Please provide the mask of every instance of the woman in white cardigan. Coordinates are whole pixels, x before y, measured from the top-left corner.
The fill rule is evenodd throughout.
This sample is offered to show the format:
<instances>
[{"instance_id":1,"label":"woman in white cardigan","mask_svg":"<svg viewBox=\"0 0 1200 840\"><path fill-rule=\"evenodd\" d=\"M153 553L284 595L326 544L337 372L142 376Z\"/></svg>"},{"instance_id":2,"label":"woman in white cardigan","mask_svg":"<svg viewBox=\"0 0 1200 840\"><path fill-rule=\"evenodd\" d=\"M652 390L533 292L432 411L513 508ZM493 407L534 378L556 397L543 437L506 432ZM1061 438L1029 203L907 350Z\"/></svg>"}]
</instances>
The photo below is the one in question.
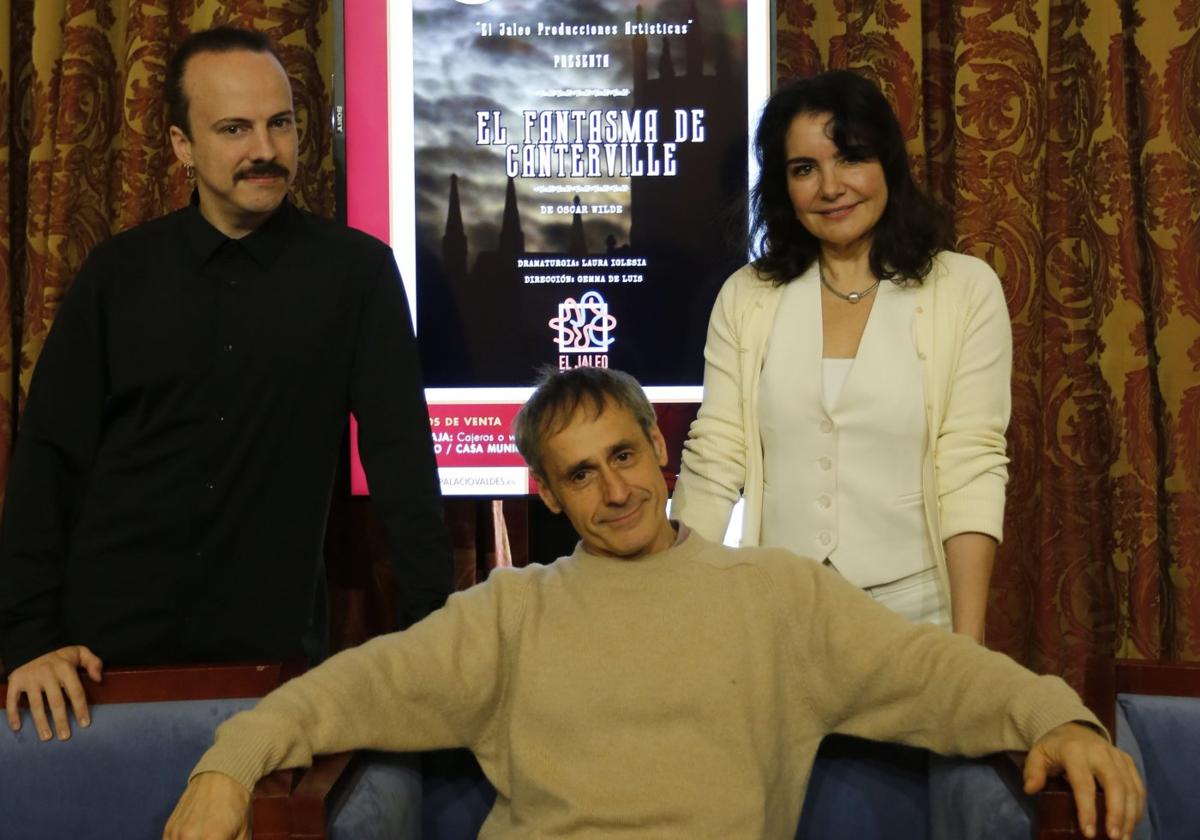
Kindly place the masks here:
<instances>
[{"instance_id":1,"label":"woman in white cardigan","mask_svg":"<svg viewBox=\"0 0 1200 840\"><path fill-rule=\"evenodd\" d=\"M763 255L725 282L712 312L705 351L704 399L685 446L672 514L711 539L721 540L738 497L745 498L743 543L785 546L827 564L900 613L982 640L989 579L1002 527L1007 458L1005 436L1010 410L1011 332L1003 291L994 272L983 261L949 251L950 233L944 215L913 183L900 126L876 85L848 71L833 71L783 87L767 103L755 137L761 174L751 196L755 230Z\"/></svg>"}]
</instances>

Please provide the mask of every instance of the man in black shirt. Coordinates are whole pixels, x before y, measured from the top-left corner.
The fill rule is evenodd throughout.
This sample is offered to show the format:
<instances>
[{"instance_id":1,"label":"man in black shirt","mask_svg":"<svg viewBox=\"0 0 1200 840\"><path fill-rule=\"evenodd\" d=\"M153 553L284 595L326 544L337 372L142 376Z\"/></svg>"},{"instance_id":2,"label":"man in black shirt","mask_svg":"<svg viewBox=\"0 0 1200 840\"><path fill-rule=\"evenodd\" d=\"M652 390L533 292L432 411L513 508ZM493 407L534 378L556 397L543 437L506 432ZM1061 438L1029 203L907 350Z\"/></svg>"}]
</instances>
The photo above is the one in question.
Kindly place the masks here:
<instances>
[{"instance_id":1,"label":"man in black shirt","mask_svg":"<svg viewBox=\"0 0 1200 840\"><path fill-rule=\"evenodd\" d=\"M378 241L295 208L286 197L297 163L297 135L289 79L267 39L256 33L222 27L189 37L172 60L166 78L173 148L197 183L191 206L116 236L93 250L63 303L38 362L13 460L0 534L0 656L11 672L7 703L10 725L17 728L16 700L25 693L42 739L52 737L45 704L61 739L70 735L63 693L83 725L89 720L77 668L99 679L102 660L110 665L296 657L324 591L318 579L326 518L348 414L358 417L360 449L402 590L400 624L411 623L441 604L451 588L451 567L410 315L391 249Z\"/></svg>"}]
</instances>

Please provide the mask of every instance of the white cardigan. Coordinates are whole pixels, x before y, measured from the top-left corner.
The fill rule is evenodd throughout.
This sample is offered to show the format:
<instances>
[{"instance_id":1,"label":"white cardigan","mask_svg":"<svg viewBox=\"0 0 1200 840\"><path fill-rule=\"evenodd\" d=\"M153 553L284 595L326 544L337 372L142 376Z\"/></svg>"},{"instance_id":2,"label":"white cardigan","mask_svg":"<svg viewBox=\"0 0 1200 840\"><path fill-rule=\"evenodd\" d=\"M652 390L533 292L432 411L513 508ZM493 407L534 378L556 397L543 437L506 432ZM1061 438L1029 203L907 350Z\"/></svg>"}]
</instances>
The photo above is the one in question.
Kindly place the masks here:
<instances>
[{"instance_id":1,"label":"white cardigan","mask_svg":"<svg viewBox=\"0 0 1200 840\"><path fill-rule=\"evenodd\" d=\"M922 368L929 446L924 454L922 486L926 525L945 582L944 539L963 532L982 532L1001 540L1007 466L1005 431L1010 417L1012 340L1009 317L1000 281L990 267L976 257L941 251L925 281L912 292L918 296L911 332ZM763 456L759 432L758 395L765 350L783 287L761 278L749 264L726 280L712 310L705 349L704 398L684 446L681 472L673 495L672 514L710 540L721 541L738 496L746 498L742 545L759 544L763 486ZM815 265L793 282L817 282Z\"/></svg>"}]
</instances>

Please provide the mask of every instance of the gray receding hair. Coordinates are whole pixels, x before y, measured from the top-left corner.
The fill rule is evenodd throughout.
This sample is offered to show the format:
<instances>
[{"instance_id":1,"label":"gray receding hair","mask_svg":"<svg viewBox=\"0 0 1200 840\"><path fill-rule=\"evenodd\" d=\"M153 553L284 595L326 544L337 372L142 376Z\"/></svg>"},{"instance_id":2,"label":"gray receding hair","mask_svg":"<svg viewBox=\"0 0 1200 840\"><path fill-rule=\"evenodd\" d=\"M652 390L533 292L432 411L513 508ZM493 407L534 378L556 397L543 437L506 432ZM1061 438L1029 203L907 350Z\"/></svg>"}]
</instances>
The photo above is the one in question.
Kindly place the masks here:
<instances>
[{"instance_id":1,"label":"gray receding hair","mask_svg":"<svg viewBox=\"0 0 1200 840\"><path fill-rule=\"evenodd\" d=\"M592 367L579 367L564 371L547 368L541 372L535 390L514 419L513 430L517 449L537 478L545 478L542 446L545 439L562 431L579 408L586 406L594 410L594 417L599 417L609 402L629 410L649 441L656 424L656 415L640 384L630 375L620 370Z\"/></svg>"}]
</instances>

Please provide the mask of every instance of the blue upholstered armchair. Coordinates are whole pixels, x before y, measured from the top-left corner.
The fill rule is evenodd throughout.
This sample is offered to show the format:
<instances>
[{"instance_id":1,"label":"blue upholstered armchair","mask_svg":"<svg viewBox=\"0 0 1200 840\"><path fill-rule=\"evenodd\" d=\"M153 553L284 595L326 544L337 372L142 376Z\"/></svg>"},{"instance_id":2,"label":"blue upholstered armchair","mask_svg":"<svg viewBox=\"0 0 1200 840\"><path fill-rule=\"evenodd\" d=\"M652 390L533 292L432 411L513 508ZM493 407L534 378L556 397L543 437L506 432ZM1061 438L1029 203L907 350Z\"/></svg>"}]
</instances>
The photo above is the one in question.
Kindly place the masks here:
<instances>
[{"instance_id":1,"label":"blue upholstered armchair","mask_svg":"<svg viewBox=\"0 0 1200 840\"><path fill-rule=\"evenodd\" d=\"M7 840L46 840L50 838L86 838L93 840L159 840L164 824L185 785L189 771L212 740L213 729L229 716L251 705L297 670L276 664L255 664L108 670L101 685L85 682L93 723L87 729L74 724L70 740L39 743L28 709L22 709L23 724L20 732L0 731L0 834ZM256 800L256 819L261 825L260 840L288 838L286 795L292 794L291 774L278 774L262 781L263 801ZM6 686L0 682L0 705L4 702Z\"/></svg>"},{"instance_id":2,"label":"blue upholstered armchair","mask_svg":"<svg viewBox=\"0 0 1200 840\"><path fill-rule=\"evenodd\" d=\"M277 665L109 671L103 686L89 686L94 723L65 742L37 743L28 718L21 733L0 732L0 834L7 840L78 837L156 840L194 762L206 748L216 725L280 683L286 672ZM821 745L796 837L908 840L1081 840L1068 787L1060 782L1035 800L1021 795L1018 766L1004 755L979 760L943 759L920 750L833 736ZM448 751L417 756L364 753L320 757L308 771L281 771L259 782L254 795L255 840L414 838L458 840L475 837L495 796L469 752ZM1195 768L1200 765L1200 665L1109 661L1090 668L1085 697L1122 746L1135 756L1149 788L1148 815L1138 828L1138 840L1200 837L1200 809L1193 803Z\"/></svg>"},{"instance_id":3,"label":"blue upholstered armchair","mask_svg":"<svg viewBox=\"0 0 1200 840\"><path fill-rule=\"evenodd\" d=\"M20 732L0 731L0 836L7 840L160 840L163 826L185 786L189 772L212 741L214 729L227 718L247 707L301 669L277 664L126 668L106 671L102 685L84 680L93 722L89 728L74 726L69 741L39 742L27 709L22 709L23 725ZM255 840L289 840L329 838L360 840L419 836L421 781L418 756L362 754L320 757L309 771L280 771L258 782L253 799ZM0 682L0 708L5 700L6 686Z\"/></svg>"}]
</instances>

